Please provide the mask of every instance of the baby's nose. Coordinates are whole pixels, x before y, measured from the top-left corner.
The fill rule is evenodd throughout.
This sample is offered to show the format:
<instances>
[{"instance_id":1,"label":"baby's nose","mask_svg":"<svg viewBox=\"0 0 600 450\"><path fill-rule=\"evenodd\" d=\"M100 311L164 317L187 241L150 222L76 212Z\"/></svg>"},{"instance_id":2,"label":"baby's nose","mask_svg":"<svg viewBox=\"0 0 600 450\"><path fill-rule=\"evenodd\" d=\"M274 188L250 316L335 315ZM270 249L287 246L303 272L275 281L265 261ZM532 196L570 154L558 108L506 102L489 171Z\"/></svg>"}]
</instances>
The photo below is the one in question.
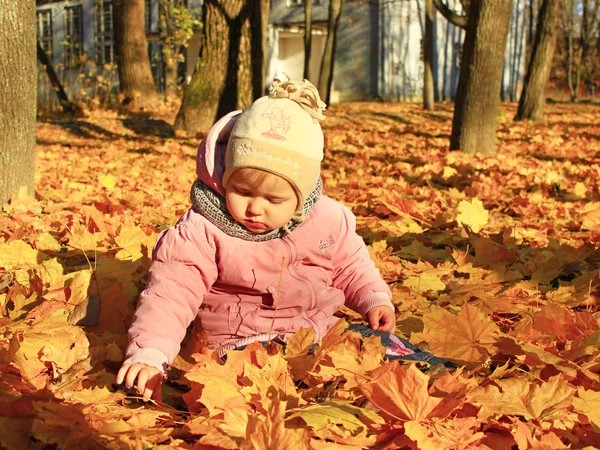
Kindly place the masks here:
<instances>
[{"instance_id":1,"label":"baby's nose","mask_svg":"<svg viewBox=\"0 0 600 450\"><path fill-rule=\"evenodd\" d=\"M253 198L255 199L251 199L248 203L247 210L250 215L256 216L262 214L264 210L264 205L262 200L257 198Z\"/></svg>"}]
</instances>

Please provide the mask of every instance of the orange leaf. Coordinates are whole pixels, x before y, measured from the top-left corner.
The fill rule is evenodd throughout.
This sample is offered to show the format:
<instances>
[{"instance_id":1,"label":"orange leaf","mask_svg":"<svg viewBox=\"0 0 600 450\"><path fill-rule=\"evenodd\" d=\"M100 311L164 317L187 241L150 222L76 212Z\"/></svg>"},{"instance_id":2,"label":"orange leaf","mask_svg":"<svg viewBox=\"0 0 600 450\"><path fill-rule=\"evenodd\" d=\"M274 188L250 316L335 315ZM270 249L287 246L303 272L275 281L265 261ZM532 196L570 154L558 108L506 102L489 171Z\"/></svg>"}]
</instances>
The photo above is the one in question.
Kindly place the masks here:
<instances>
[{"instance_id":1,"label":"orange leaf","mask_svg":"<svg viewBox=\"0 0 600 450\"><path fill-rule=\"evenodd\" d=\"M465 364L481 362L487 358L494 350L493 346L500 335L498 328L491 320L474 306L466 304L456 316L439 307L423 317L425 331L421 333L414 333L411 339L415 342L424 341L428 343L432 353L438 356L448 358Z\"/></svg>"},{"instance_id":2,"label":"orange leaf","mask_svg":"<svg viewBox=\"0 0 600 450\"><path fill-rule=\"evenodd\" d=\"M431 397L428 392L429 377L412 365L407 368L396 363L391 363L385 365L373 372L374 380L362 385L361 390L377 408L400 421L407 421L411 420L419 422L427 419L430 415L444 399Z\"/></svg>"},{"instance_id":3,"label":"orange leaf","mask_svg":"<svg viewBox=\"0 0 600 450\"><path fill-rule=\"evenodd\" d=\"M308 431L301 429L289 429L285 428L285 414L287 402L281 399L282 391L271 385L263 399L263 403L266 408L266 415L264 418L255 414L249 418L246 441L244 448L251 449L284 450L308 448Z\"/></svg>"}]
</instances>

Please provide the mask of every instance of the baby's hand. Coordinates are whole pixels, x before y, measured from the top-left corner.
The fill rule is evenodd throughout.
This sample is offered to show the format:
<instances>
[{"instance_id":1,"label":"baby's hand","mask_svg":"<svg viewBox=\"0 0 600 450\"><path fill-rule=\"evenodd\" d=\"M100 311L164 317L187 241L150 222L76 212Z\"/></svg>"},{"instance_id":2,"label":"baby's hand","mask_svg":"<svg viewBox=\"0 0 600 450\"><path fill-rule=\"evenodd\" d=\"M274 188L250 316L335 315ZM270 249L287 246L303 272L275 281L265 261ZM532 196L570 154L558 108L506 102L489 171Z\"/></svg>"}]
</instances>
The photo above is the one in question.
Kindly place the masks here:
<instances>
[{"instance_id":1,"label":"baby's hand","mask_svg":"<svg viewBox=\"0 0 600 450\"><path fill-rule=\"evenodd\" d=\"M370 309L367 313L367 317L370 327L374 330L384 332L390 332L394 330L396 322L396 317L394 311L388 306L383 305L381 306L376 306Z\"/></svg>"},{"instance_id":2,"label":"baby's hand","mask_svg":"<svg viewBox=\"0 0 600 450\"><path fill-rule=\"evenodd\" d=\"M159 402L162 401L162 393L163 373L154 367L139 363L134 364L127 364L122 366L117 375L116 383L121 384L124 380L128 390L136 383L138 393L142 394L145 402L151 398Z\"/></svg>"}]
</instances>

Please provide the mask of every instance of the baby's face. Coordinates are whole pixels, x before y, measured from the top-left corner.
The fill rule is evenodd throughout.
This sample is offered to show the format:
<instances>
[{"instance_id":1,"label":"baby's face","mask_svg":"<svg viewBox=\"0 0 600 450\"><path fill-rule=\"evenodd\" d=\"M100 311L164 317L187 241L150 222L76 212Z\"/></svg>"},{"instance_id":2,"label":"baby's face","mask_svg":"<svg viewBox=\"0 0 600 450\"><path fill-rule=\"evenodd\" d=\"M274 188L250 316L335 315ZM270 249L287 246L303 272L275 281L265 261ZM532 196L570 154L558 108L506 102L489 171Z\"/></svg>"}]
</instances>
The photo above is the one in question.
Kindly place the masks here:
<instances>
[{"instance_id":1,"label":"baby's face","mask_svg":"<svg viewBox=\"0 0 600 450\"><path fill-rule=\"evenodd\" d=\"M253 169L237 169L230 178L226 190L226 201L228 209L235 220L251 232L262 233L281 228L288 223L296 211L298 200L294 190L288 181L276 175Z\"/></svg>"}]
</instances>

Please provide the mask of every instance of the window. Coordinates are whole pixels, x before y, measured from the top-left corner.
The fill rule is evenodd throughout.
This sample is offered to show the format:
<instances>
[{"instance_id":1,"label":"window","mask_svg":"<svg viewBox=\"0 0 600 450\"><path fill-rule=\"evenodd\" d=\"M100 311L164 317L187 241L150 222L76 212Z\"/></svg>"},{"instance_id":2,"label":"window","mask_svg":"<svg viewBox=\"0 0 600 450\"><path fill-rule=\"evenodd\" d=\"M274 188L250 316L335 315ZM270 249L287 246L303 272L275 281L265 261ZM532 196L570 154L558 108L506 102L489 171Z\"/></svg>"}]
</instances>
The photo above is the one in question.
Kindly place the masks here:
<instances>
[{"instance_id":1,"label":"window","mask_svg":"<svg viewBox=\"0 0 600 450\"><path fill-rule=\"evenodd\" d=\"M113 7L111 2L104 0L96 3L95 8L95 59L97 67L106 64L114 63L114 42L113 23L112 19L113 13Z\"/></svg>"},{"instance_id":2,"label":"window","mask_svg":"<svg viewBox=\"0 0 600 450\"><path fill-rule=\"evenodd\" d=\"M53 44L52 35L53 31L52 26L52 19L51 10L44 11L37 11L37 37L38 41L50 60L52 57L52 52Z\"/></svg>"},{"instance_id":3,"label":"window","mask_svg":"<svg viewBox=\"0 0 600 450\"><path fill-rule=\"evenodd\" d=\"M150 33L152 28L152 0L145 0L145 29L146 33Z\"/></svg>"},{"instance_id":4,"label":"window","mask_svg":"<svg viewBox=\"0 0 600 450\"><path fill-rule=\"evenodd\" d=\"M75 68L79 66L81 62L81 58L83 54L83 21L82 6L80 5L65 8L65 62L67 68Z\"/></svg>"},{"instance_id":5,"label":"window","mask_svg":"<svg viewBox=\"0 0 600 450\"><path fill-rule=\"evenodd\" d=\"M305 1L306 0L287 0L288 6L303 6ZM312 0L312 2L313 6L318 5L320 4L320 0Z\"/></svg>"}]
</instances>

